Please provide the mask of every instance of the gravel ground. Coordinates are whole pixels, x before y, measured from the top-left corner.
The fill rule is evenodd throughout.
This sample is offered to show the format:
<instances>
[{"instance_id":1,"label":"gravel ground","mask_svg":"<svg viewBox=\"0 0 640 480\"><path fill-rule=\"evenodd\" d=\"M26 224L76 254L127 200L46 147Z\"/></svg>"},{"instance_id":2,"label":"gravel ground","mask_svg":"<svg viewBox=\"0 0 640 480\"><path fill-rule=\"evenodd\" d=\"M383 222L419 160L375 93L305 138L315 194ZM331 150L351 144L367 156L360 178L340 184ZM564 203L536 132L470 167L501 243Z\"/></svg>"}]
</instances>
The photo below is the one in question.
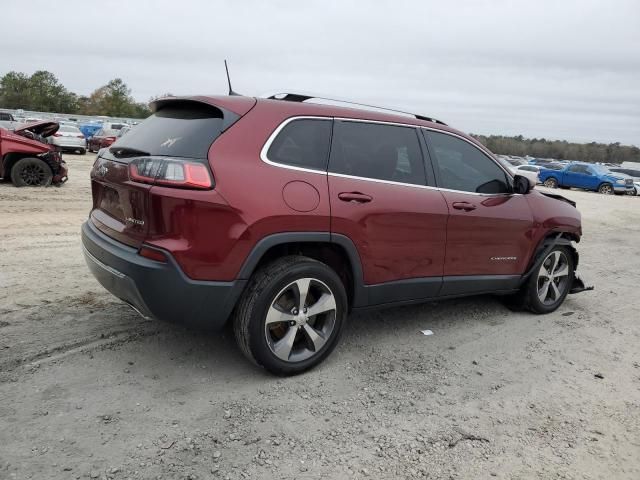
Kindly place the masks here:
<instances>
[{"instance_id":1,"label":"gravel ground","mask_svg":"<svg viewBox=\"0 0 640 480\"><path fill-rule=\"evenodd\" d=\"M88 272L81 253L79 229L90 208L89 170L94 156L67 156L71 180L61 188L19 189L0 183L0 478L66 479L71 478L174 478L277 479L395 478L468 479L499 478L640 479L640 328L638 317L640 198L612 197L577 191L563 192L577 202L584 218L584 236L580 246L582 275L597 285L595 291L570 297L558 311L545 317L508 311L496 297L480 297L353 315L340 345L321 367L295 378L277 379L250 365L236 349L231 333L205 334L169 324L144 320L102 289ZM435 331L433 337L420 334L423 328Z\"/></svg>"}]
</instances>

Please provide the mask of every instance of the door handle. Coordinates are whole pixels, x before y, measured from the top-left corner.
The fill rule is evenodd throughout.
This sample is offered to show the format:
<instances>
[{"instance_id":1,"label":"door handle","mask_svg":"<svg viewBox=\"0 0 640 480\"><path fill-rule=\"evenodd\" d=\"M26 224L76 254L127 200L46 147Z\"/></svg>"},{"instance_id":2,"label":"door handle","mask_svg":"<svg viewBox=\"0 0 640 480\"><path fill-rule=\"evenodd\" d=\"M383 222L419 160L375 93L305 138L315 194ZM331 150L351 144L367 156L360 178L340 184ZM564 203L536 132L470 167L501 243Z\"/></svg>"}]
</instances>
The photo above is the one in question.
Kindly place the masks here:
<instances>
[{"instance_id":1,"label":"door handle","mask_svg":"<svg viewBox=\"0 0 640 480\"><path fill-rule=\"evenodd\" d=\"M343 201L348 202L363 203L367 203L371 201L372 197L368 195L358 192L344 192L338 194L338 198Z\"/></svg>"},{"instance_id":2,"label":"door handle","mask_svg":"<svg viewBox=\"0 0 640 480\"><path fill-rule=\"evenodd\" d=\"M454 209L468 211L466 212L471 211L477 209L476 205L472 204L468 202L453 202L452 205Z\"/></svg>"}]
</instances>

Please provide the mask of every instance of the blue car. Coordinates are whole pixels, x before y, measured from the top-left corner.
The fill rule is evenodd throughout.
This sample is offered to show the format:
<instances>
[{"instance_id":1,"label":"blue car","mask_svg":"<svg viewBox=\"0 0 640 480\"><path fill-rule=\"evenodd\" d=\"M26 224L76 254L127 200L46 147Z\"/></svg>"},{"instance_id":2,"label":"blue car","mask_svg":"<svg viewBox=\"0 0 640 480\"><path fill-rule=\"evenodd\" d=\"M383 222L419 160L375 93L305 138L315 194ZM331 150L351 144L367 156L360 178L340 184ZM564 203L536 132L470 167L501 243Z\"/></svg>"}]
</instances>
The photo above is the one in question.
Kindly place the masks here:
<instances>
[{"instance_id":1,"label":"blue car","mask_svg":"<svg viewBox=\"0 0 640 480\"><path fill-rule=\"evenodd\" d=\"M633 179L627 175L611 172L606 167L599 165L580 162L571 162L560 170L542 169L539 173L540 182L545 186L549 188L579 188L587 190L597 191L603 194L614 194L633 193Z\"/></svg>"},{"instance_id":2,"label":"blue car","mask_svg":"<svg viewBox=\"0 0 640 480\"><path fill-rule=\"evenodd\" d=\"M92 137L101 127L102 129L102 124L92 123L85 123L79 125L79 128L84 135L86 139L88 139Z\"/></svg>"}]
</instances>

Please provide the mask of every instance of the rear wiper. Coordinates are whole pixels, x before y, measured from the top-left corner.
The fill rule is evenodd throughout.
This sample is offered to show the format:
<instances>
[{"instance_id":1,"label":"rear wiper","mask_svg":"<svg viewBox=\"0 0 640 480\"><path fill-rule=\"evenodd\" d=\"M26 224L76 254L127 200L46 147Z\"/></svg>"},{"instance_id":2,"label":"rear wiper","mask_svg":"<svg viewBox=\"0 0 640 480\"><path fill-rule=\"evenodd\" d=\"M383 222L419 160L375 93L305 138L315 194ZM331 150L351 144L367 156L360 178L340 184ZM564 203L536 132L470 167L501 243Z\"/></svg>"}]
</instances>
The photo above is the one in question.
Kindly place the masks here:
<instances>
[{"instance_id":1,"label":"rear wiper","mask_svg":"<svg viewBox=\"0 0 640 480\"><path fill-rule=\"evenodd\" d=\"M124 146L118 146L116 147L112 147L108 150L117 158L123 158L132 157L149 156L150 153L133 148Z\"/></svg>"}]
</instances>

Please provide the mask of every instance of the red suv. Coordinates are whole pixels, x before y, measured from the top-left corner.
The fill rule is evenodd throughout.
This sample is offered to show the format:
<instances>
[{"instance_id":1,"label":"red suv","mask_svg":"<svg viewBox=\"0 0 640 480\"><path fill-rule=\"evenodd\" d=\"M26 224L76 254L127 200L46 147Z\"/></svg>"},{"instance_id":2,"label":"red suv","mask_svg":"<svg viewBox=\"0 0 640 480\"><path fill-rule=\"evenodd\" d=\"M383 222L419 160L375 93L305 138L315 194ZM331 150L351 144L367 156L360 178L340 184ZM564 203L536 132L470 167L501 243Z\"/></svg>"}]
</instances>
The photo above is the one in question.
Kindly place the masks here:
<instances>
[{"instance_id":1,"label":"red suv","mask_svg":"<svg viewBox=\"0 0 640 480\"><path fill-rule=\"evenodd\" d=\"M568 294L586 289L575 273L579 257L571 243L581 240L581 218L573 203L559 196L537 192L525 177L513 177L480 142L433 119L404 113L328 105L303 95L286 94L265 99L236 96L169 98L152 103L154 114L99 155L91 173L93 208L81 232L88 266L104 287L145 316L218 328L232 321L238 345L250 360L277 374L299 373L323 361L336 345L351 310L491 293L507 295L511 303L540 314L556 310Z\"/></svg>"}]
</instances>

